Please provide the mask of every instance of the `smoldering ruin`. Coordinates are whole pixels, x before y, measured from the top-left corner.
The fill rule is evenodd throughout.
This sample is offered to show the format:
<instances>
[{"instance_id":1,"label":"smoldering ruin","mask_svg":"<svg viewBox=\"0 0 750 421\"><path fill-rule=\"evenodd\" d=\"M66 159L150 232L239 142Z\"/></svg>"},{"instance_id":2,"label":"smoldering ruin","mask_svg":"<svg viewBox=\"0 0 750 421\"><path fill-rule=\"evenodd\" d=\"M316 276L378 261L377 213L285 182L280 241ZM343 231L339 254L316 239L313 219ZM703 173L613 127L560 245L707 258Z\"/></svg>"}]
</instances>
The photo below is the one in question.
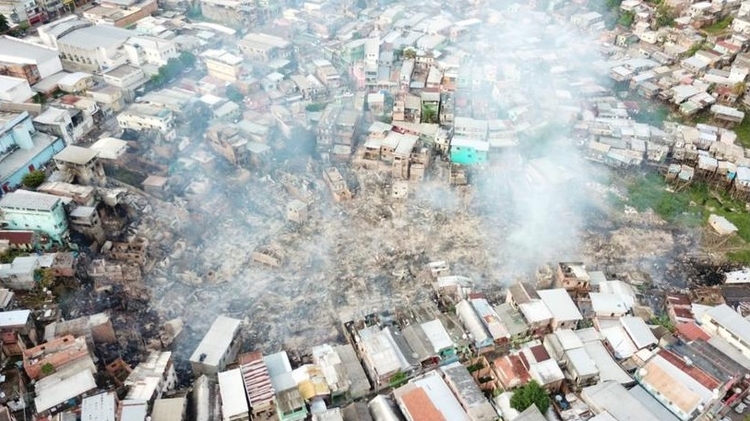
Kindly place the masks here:
<instances>
[{"instance_id":1,"label":"smoldering ruin","mask_svg":"<svg viewBox=\"0 0 750 421\"><path fill-rule=\"evenodd\" d=\"M107 258L93 265L123 281L113 287L98 279L96 269L88 270L95 289L127 288L125 301L116 303L89 302L92 307L115 307L127 310L114 322L129 329L128 341L171 341L162 323L177 320L185 327L174 346L179 356L187 357L218 314L247 320L244 347L266 351L301 349L306 344L342 340L341 323L375 312L433 300L432 291L418 276L427 262L449 261L452 272L467 277L487 290L498 290L516 280L548 277L554 261L572 260L634 282L685 284L686 253L700 241L699 234L675 230L650 212L621 211L611 206L609 197L625 195L623 176L581 158L571 129L579 114L583 86L607 87L597 75L597 50L593 43L547 15L519 8L500 21L477 30L473 69L502 73L508 82L505 91L496 93L480 83L457 92L455 117L511 120L513 131L500 131L495 143L506 145L484 165L460 168L450 164L448 151L435 144L419 179L365 160L367 152L356 151L353 161L342 161L321 146L321 135L302 118L289 118L247 156L236 155L237 125L218 123L204 135L183 126L179 143L142 134L110 179L123 191L120 202L129 223L121 227L118 244L110 244ZM362 149L375 116L367 110L352 134L352 143ZM123 168L145 181L141 190L116 181ZM361 95L331 95L331 103L353 108ZM258 118L259 112L247 110L245 120Z\"/></svg>"}]
</instances>

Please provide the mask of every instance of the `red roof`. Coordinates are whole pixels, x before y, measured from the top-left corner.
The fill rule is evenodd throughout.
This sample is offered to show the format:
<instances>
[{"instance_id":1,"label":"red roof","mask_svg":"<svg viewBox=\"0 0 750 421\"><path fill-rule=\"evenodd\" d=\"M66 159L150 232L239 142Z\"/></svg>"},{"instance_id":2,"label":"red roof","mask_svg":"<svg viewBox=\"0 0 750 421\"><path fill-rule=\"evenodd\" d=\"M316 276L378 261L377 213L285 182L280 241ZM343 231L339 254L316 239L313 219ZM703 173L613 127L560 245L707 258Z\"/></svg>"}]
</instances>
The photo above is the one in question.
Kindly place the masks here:
<instances>
[{"instance_id":1,"label":"red roof","mask_svg":"<svg viewBox=\"0 0 750 421\"><path fill-rule=\"evenodd\" d=\"M682 307L673 307L672 310L674 313L676 317L686 319L693 319L694 317L692 312L690 309Z\"/></svg>"},{"instance_id":2,"label":"red roof","mask_svg":"<svg viewBox=\"0 0 750 421\"><path fill-rule=\"evenodd\" d=\"M0 233L0 240L8 240L11 245L24 245L33 243L33 231L14 231L2 230Z\"/></svg>"},{"instance_id":3,"label":"red roof","mask_svg":"<svg viewBox=\"0 0 750 421\"><path fill-rule=\"evenodd\" d=\"M708 389L713 390L719 387L721 383L711 376L706 373L702 370L692 365L688 365L681 357L667 350L662 350L658 355L662 356L665 359L680 370L687 374L699 383Z\"/></svg>"},{"instance_id":4,"label":"red roof","mask_svg":"<svg viewBox=\"0 0 750 421\"><path fill-rule=\"evenodd\" d=\"M412 421L447 421L439 410L435 406L425 391L421 388L417 387L402 396L402 401L408 412Z\"/></svg>"},{"instance_id":5,"label":"red roof","mask_svg":"<svg viewBox=\"0 0 750 421\"><path fill-rule=\"evenodd\" d=\"M678 323L676 328L679 335L683 337L689 342L699 339L706 341L708 341L711 337L702 329L694 322Z\"/></svg>"},{"instance_id":6,"label":"red roof","mask_svg":"<svg viewBox=\"0 0 750 421\"><path fill-rule=\"evenodd\" d=\"M672 305L678 305L689 306L691 303L688 295L680 293L669 293L666 297L667 302Z\"/></svg>"},{"instance_id":7,"label":"red roof","mask_svg":"<svg viewBox=\"0 0 750 421\"><path fill-rule=\"evenodd\" d=\"M548 360L551 358L547 351L546 350L543 345L536 345L538 346L531 347L530 350L535 358L536 362L540 362Z\"/></svg>"},{"instance_id":8,"label":"red roof","mask_svg":"<svg viewBox=\"0 0 750 421\"><path fill-rule=\"evenodd\" d=\"M527 370L523 354L519 355L509 355L499 358L494 361L494 365L502 383L507 388L511 388L525 384L530 380L530 376Z\"/></svg>"},{"instance_id":9,"label":"red roof","mask_svg":"<svg viewBox=\"0 0 750 421\"><path fill-rule=\"evenodd\" d=\"M70 105L72 105L79 101L81 98L76 96L70 95L66 95L59 99L63 104Z\"/></svg>"}]
</instances>

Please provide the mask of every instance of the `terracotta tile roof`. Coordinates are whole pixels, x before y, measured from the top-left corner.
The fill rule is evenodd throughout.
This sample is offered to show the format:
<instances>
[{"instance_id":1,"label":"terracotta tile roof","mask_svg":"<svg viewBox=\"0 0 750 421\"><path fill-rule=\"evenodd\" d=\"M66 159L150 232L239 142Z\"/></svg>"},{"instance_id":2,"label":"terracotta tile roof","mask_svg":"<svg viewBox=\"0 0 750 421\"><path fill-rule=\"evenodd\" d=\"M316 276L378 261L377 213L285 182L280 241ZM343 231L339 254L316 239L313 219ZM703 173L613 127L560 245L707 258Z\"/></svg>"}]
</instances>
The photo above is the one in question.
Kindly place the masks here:
<instances>
[{"instance_id":1,"label":"terracotta tile roof","mask_svg":"<svg viewBox=\"0 0 750 421\"><path fill-rule=\"evenodd\" d=\"M531 347L530 350L535 358L536 362L540 362L548 360L551 358L547 351L546 350L543 345L536 345L538 346Z\"/></svg>"},{"instance_id":2,"label":"terracotta tile roof","mask_svg":"<svg viewBox=\"0 0 750 421\"><path fill-rule=\"evenodd\" d=\"M33 231L12 231L2 230L0 233L0 240L8 240L10 244L20 244L20 245L33 243Z\"/></svg>"},{"instance_id":3,"label":"terracotta tile roof","mask_svg":"<svg viewBox=\"0 0 750 421\"><path fill-rule=\"evenodd\" d=\"M674 313L676 317L687 319L691 319L694 317L692 311L689 309L681 307L673 307L672 310Z\"/></svg>"},{"instance_id":4,"label":"terracotta tile roof","mask_svg":"<svg viewBox=\"0 0 750 421\"><path fill-rule=\"evenodd\" d=\"M666 296L667 301L670 305L679 306L677 305L688 306L691 304L688 294L676 293L671 293Z\"/></svg>"},{"instance_id":5,"label":"terracotta tile roof","mask_svg":"<svg viewBox=\"0 0 750 421\"><path fill-rule=\"evenodd\" d=\"M695 340L700 339L707 341L712 337L706 333L706 332L693 322L689 322L685 323L681 323L677 324L676 328L679 335L683 337L690 342Z\"/></svg>"},{"instance_id":6,"label":"terracotta tile roof","mask_svg":"<svg viewBox=\"0 0 750 421\"><path fill-rule=\"evenodd\" d=\"M522 356L514 355L506 355L506 356L499 358L494 361L495 370L501 382L505 388L513 388L525 384L531 379L527 369L528 365Z\"/></svg>"},{"instance_id":7,"label":"terracotta tile roof","mask_svg":"<svg viewBox=\"0 0 750 421\"><path fill-rule=\"evenodd\" d=\"M434 405L425 391L421 388L414 388L413 390L408 392L402 396L402 400L408 411L411 421L447 421L439 410Z\"/></svg>"}]
</instances>

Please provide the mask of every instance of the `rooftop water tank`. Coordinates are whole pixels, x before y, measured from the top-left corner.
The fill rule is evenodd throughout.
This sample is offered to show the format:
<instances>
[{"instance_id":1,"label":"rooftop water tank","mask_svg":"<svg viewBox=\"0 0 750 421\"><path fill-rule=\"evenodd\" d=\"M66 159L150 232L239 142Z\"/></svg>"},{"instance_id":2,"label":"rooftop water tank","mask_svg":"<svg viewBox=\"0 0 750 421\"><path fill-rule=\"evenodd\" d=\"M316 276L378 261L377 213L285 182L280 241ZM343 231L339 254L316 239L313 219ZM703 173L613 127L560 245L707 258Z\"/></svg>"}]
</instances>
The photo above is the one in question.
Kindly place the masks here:
<instances>
[{"instance_id":1,"label":"rooftop water tank","mask_svg":"<svg viewBox=\"0 0 750 421\"><path fill-rule=\"evenodd\" d=\"M33 142L31 136L29 132L25 126L19 124L13 128L12 132L12 136L16 144L22 149L29 150L33 148Z\"/></svg>"}]
</instances>

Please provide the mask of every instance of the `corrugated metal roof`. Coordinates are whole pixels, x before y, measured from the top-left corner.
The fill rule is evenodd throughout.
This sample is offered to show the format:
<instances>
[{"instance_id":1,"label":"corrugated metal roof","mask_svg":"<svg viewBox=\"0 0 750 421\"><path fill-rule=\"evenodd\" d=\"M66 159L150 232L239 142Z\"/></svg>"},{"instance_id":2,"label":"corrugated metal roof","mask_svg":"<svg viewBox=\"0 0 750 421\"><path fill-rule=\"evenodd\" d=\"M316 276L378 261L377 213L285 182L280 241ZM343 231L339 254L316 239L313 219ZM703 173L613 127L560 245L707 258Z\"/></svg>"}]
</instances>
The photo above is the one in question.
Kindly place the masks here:
<instances>
[{"instance_id":1,"label":"corrugated metal roof","mask_svg":"<svg viewBox=\"0 0 750 421\"><path fill-rule=\"evenodd\" d=\"M0 208L17 209L27 209L43 211L50 211L62 200L56 196L41 193L31 192L23 190L17 190L17 191L5 194L0 200Z\"/></svg>"},{"instance_id":2,"label":"corrugated metal roof","mask_svg":"<svg viewBox=\"0 0 750 421\"><path fill-rule=\"evenodd\" d=\"M226 420L243 414L247 414L249 410L247 401L245 395L245 389L241 370L238 368L227 371L218 373L218 379L220 390L222 405L222 413Z\"/></svg>"},{"instance_id":3,"label":"corrugated metal roof","mask_svg":"<svg viewBox=\"0 0 750 421\"><path fill-rule=\"evenodd\" d=\"M85 398L82 400L81 411L81 421L115 421L115 394L110 392L111 393L103 393Z\"/></svg>"},{"instance_id":4,"label":"corrugated metal roof","mask_svg":"<svg viewBox=\"0 0 750 421\"><path fill-rule=\"evenodd\" d=\"M641 349L658 343L658 341L644 320L639 317L631 316L625 316L620 318L620 322L638 349Z\"/></svg>"},{"instance_id":5,"label":"corrugated metal roof","mask_svg":"<svg viewBox=\"0 0 750 421\"><path fill-rule=\"evenodd\" d=\"M750 347L750 321L744 318L726 304L722 304L708 310L704 313L704 317L708 317L712 319L718 324L742 341L746 347ZM0 205L2 205L1 200Z\"/></svg>"},{"instance_id":6,"label":"corrugated metal roof","mask_svg":"<svg viewBox=\"0 0 750 421\"><path fill-rule=\"evenodd\" d=\"M536 291L540 298L549 309L556 321L567 321L582 320L582 315L566 290L562 288L557 288L555 289L542 290Z\"/></svg>"},{"instance_id":7,"label":"corrugated metal roof","mask_svg":"<svg viewBox=\"0 0 750 421\"><path fill-rule=\"evenodd\" d=\"M598 412L607 411L616 419L620 421L662 421L652 413L642 404L632 396L627 391L621 384L614 382L603 382L596 385L584 388L581 394L582 399L591 406L593 412Z\"/></svg>"}]
</instances>

